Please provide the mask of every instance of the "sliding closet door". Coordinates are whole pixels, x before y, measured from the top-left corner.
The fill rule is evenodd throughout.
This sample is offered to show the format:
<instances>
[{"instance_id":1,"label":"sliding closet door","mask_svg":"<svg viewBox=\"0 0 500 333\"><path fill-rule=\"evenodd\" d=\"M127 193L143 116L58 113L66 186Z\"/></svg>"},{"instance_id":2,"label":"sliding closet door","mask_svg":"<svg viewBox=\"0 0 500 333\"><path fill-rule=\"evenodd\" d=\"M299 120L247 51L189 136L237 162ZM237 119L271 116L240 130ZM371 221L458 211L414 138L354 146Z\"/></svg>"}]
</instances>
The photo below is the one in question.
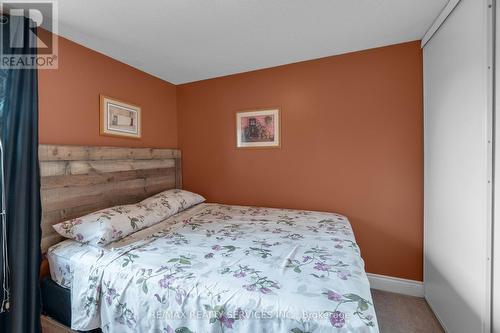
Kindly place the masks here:
<instances>
[{"instance_id":1,"label":"sliding closet door","mask_svg":"<svg viewBox=\"0 0 500 333\"><path fill-rule=\"evenodd\" d=\"M424 48L425 144L425 220L424 268L425 297L447 330L453 333L490 332L490 269L489 252L491 248L491 191L490 176L492 163L490 139L491 127L491 113L488 100L489 96L488 43L489 9L487 0L462 0Z\"/></svg>"},{"instance_id":2,"label":"sliding closet door","mask_svg":"<svg viewBox=\"0 0 500 333\"><path fill-rule=\"evenodd\" d=\"M495 129L495 192L494 209L493 248L493 280L492 287L493 291L492 328L494 333L500 333L500 21L500 2L497 2L496 9L496 49L495 60L496 66L495 70L496 74L495 97L496 101L495 110Z\"/></svg>"}]
</instances>

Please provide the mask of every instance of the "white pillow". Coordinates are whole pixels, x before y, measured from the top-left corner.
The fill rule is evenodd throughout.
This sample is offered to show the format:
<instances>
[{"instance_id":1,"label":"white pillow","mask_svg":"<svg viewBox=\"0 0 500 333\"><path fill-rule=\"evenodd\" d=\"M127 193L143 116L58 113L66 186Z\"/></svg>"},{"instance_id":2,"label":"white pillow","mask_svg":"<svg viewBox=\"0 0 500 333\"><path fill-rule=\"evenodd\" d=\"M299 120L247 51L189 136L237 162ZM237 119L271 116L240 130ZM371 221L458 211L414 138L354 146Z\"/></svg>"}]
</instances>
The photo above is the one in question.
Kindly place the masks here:
<instances>
[{"instance_id":1,"label":"white pillow","mask_svg":"<svg viewBox=\"0 0 500 333\"><path fill-rule=\"evenodd\" d=\"M135 232L165 220L165 219L205 200L202 196L188 191L175 189L165 191L148 198L137 204L115 206L92 213L79 218L73 219L52 226L58 233L64 237L73 239L83 243L87 243L100 246L104 246L110 243L121 239Z\"/></svg>"},{"instance_id":2,"label":"white pillow","mask_svg":"<svg viewBox=\"0 0 500 333\"><path fill-rule=\"evenodd\" d=\"M192 192L177 189L167 190L168 191L161 192L142 201L139 203L142 205L153 211L164 219L166 215L172 215L180 212L194 205L204 202L205 198Z\"/></svg>"}]
</instances>

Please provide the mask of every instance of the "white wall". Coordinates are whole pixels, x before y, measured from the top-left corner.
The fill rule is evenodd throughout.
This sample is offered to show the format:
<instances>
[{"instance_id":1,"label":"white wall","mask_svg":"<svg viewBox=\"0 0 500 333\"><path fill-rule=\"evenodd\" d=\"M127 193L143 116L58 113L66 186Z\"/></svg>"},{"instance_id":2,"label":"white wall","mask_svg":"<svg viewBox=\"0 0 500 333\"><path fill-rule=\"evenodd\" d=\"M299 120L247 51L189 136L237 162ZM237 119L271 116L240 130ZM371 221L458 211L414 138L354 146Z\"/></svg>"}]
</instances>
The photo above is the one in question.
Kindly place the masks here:
<instances>
[{"instance_id":1,"label":"white wall","mask_svg":"<svg viewBox=\"0 0 500 333\"><path fill-rule=\"evenodd\" d=\"M490 267L489 255L491 240L491 186L488 182L491 174L491 146L488 142L491 134L491 110L488 103L488 10L488 0L462 0L424 48L425 148L425 179L424 270L425 297L448 332L457 333L490 332Z\"/></svg>"},{"instance_id":2,"label":"white wall","mask_svg":"<svg viewBox=\"0 0 500 333\"><path fill-rule=\"evenodd\" d=\"M495 192L494 209L495 213L494 226L494 231L493 235L494 239L493 246L493 307L492 316L493 332L500 333L500 79L500 49L500 21L500 2L498 2L496 8L496 15L497 19L496 30L496 65L496 86L495 97L496 101L495 134Z\"/></svg>"}]
</instances>

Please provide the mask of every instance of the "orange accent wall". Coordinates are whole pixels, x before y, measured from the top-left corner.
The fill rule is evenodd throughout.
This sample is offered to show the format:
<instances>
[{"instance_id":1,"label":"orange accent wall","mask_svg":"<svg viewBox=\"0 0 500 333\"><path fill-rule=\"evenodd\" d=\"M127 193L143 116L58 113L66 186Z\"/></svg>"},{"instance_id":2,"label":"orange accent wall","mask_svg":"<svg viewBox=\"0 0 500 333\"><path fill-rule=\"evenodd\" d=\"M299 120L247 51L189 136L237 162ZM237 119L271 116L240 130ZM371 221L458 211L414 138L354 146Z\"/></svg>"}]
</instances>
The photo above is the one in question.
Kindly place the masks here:
<instances>
[{"instance_id":1,"label":"orange accent wall","mask_svg":"<svg viewBox=\"0 0 500 333\"><path fill-rule=\"evenodd\" d=\"M209 201L236 204L306 209L339 212L349 217L362 251L368 272L418 280L422 280L423 213L423 128L422 55L418 41L240 74L176 86L70 41L59 37L59 70L39 70L40 143L110 146L179 147L183 150L183 182L185 188L205 195ZM235 112L240 109L281 107L282 149L235 149ZM99 136L99 93L142 106L143 137L139 140Z\"/></svg>"},{"instance_id":2,"label":"orange accent wall","mask_svg":"<svg viewBox=\"0 0 500 333\"><path fill-rule=\"evenodd\" d=\"M51 144L144 147L177 148L177 123L176 86L138 70L111 58L63 38L59 36L59 68L55 70L39 70L39 133L40 143ZM107 137L99 135L99 93L140 106L142 110L142 139L136 139Z\"/></svg>"},{"instance_id":3,"label":"orange accent wall","mask_svg":"<svg viewBox=\"0 0 500 333\"><path fill-rule=\"evenodd\" d=\"M185 188L203 194L209 201L231 204L270 206L339 212L349 217L364 258L368 272L422 281L423 240L423 69L420 42L412 42L203 81L177 86L179 144L183 154L183 180ZM239 150L235 148L235 110L273 107L281 106L282 149Z\"/></svg>"}]
</instances>

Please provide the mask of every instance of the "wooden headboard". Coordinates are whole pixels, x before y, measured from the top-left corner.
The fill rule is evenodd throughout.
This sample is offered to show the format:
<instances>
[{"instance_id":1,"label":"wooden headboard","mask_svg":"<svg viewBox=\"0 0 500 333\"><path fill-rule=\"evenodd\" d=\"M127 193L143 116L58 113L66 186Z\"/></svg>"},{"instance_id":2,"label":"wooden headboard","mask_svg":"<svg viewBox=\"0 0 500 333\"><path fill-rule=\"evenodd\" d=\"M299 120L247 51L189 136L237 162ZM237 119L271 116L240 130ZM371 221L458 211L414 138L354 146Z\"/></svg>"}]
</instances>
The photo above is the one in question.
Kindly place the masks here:
<instances>
[{"instance_id":1,"label":"wooden headboard","mask_svg":"<svg viewBox=\"0 0 500 333\"><path fill-rule=\"evenodd\" d=\"M173 149L132 148L106 147L93 147L58 145L39 145L41 185L42 219L41 223L42 233L41 247L44 254L51 245L63 240L55 231L51 225L70 219L78 217L114 205L135 203L164 190L182 187L181 168L181 150Z\"/></svg>"}]
</instances>

